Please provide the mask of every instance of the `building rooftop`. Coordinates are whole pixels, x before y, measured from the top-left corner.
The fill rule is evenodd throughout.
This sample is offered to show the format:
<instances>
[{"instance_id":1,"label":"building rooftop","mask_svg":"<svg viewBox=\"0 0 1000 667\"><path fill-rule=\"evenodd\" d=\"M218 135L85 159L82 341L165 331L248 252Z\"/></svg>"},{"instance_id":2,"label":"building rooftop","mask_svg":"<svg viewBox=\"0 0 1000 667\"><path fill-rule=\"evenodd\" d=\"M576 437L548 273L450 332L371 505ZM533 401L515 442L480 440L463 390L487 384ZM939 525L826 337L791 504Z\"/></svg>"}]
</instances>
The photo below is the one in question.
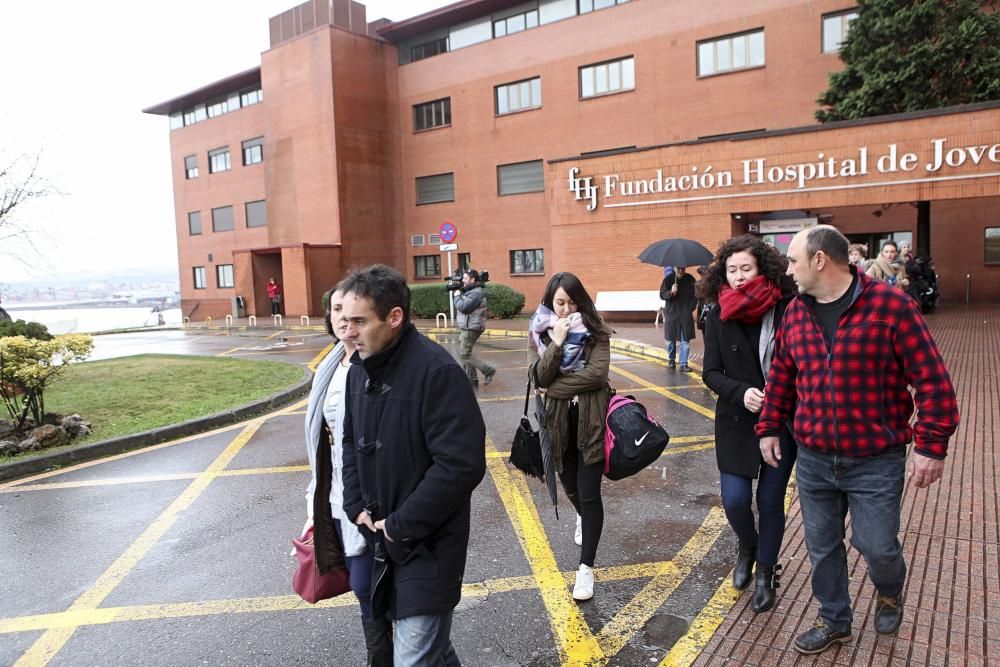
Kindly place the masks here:
<instances>
[{"instance_id":1,"label":"building rooftop","mask_svg":"<svg viewBox=\"0 0 1000 667\"><path fill-rule=\"evenodd\" d=\"M392 22L382 27L377 28L377 34L392 43L397 43L413 36L465 22L491 14L497 11L522 4L524 0L462 0L402 21Z\"/></svg>"},{"instance_id":2,"label":"building rooftop","mask_svg":"<svg viewBox=\"0 0 1000 667\"><path fill-rule=\"evenodd\" d=\"M259 66L216 81L207 85L174 98L146 108L141 111L145 113L157 115L168 115L186 110L197 104L222 96L237 90L261 85L261 70Z\"/></svg>"}]
</instances>

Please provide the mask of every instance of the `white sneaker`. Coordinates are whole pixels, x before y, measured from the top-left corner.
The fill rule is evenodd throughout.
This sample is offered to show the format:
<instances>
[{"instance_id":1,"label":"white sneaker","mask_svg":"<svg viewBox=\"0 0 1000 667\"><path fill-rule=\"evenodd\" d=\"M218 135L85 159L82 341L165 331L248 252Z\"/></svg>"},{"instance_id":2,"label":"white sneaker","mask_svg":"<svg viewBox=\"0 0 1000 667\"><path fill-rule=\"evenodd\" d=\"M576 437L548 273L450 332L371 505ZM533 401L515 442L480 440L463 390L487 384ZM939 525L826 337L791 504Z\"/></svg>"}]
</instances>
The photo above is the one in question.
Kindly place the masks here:
<instances>
[{"instance_id":1,"label":"white sneaker","mask_svg":"<svg viewBox=\"0 0 1000 667\"><path fill-rule=\"evenodd\" d=\"M577 546L582 546L582 518L578 513L576 516L576 523L574 539Z\"/></svg>"},{"instance_id":2,"label":"white sneaker","mask_svg":"<svg viewBox=\"0 0 1000 667\"><path fill-rule=\"evenodd\" d=\"M593 569L589 566L581 564L577 573L573 593L573 598L578 601L584 601L589 600L593 597L594 581Z\"/></svg>"}]
</instances>

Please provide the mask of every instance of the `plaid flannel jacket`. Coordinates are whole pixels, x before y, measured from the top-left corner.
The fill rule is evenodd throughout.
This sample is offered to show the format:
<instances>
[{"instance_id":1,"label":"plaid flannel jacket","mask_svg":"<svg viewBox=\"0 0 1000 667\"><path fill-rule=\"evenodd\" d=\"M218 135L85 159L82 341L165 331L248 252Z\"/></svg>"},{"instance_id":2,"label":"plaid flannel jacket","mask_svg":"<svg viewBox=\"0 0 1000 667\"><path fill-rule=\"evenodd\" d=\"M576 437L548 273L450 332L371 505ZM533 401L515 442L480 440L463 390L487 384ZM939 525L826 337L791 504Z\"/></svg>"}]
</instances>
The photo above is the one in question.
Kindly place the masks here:
<instances>
[{"instance_id":1,"label":"plaid flannel jacket","mask_svg":"<svg viewBox=\"0 0 1000 667\"><path fill-rule=\"evenodd\" d=\"M767 380L765 404L755 429L758 437L777 436L782 425L794 417L793 433L799 444L817 452L853 456L872 456L891 446L915 443L915 452L941 460L947 455L948 441L959 425L958 403L947 369L916 303L903 291L860 274L853 301L840 318L832 346L829 350L814 310L815 299L805 294L790 303L777 333L774 358ZM910 423L915 403L907 385L914 387L918 417L912 429Z\"/></svg>"}]
</instances>

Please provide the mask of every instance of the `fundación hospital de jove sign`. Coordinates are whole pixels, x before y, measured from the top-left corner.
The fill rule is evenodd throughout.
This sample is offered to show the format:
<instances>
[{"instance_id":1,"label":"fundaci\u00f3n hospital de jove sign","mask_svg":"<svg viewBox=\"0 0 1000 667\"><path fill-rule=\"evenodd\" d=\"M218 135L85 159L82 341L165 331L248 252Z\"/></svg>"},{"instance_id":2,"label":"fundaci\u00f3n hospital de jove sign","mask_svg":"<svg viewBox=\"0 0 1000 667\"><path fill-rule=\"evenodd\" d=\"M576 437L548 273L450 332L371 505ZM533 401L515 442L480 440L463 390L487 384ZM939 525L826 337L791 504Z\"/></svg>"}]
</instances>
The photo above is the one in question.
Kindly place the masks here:
<instances>
[{"instance_id":1,"label":"fundaci\u00f3n hospital de jove sign","mask_svg":"<svg viewBox=\"0 0 1000 667\"><path fill-rule=\"evenodd\" d=\"M993 168L1000 164L1000 143L959 146L951 146L948 139L936 138L915 152L904 152L893 142L881 153L870 151L868 146L860 146L852 154L840 156L819 152L813 161L776 164L765 158L742 159L737 170L717 169L711 164L691 166L687 173L671 173L682 169L658 168L649 178L627 179L618 174L598 176L580 176L580 168L573 166L568 171L568 189L577 201L585 201L588 212L602 208L667 204L720 199L885 186L993 177L1000 176L1000 172ZM726 190L754 186L775 186L751 191L731 192ZM869 178L874 174L896 176L888 180ZM847 182L823 185L832 179L842 179ZM648 195L671 195L666 198L648 198ZM952 173L960 168L962 173Z\"/></svg>"}]
</instances>

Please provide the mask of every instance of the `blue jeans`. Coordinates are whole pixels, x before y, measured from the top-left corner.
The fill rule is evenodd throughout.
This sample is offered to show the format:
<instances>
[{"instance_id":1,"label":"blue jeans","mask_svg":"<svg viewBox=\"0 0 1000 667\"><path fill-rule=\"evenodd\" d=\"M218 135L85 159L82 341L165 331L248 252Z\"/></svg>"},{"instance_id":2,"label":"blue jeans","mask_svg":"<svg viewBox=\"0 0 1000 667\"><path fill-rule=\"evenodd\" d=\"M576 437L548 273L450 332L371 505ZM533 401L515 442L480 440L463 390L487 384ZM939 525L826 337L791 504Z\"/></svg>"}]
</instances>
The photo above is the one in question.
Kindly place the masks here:
<instances>
[{"instance_id":1,"label":"blue jeans","mask_svg":"<svg viewBox=\"0 0 1000 667\"><path fill-rule=\"evenodd\" d=\"M869 577L880 595L895 597L901 593L905 584L906 568L898 535L900 524L900 511L905 471L905 447L894 447L877 456L855 457L818 453L799 447L797 477L806 543L812 566L813 594L820 604L820 616L831 629L848 632L853 622L845 544L845 519L849 510L852 520L851 543L866 559Z\"/></svg>"},{"instance_id":2,"label":"blue jeans","mask_svg":"<svg viewBox=\"0 0 1000 667\"><path fill-rule=\"evenodd\" d=\"M675 351L678 346L679 348L679 362L681 366L687 365L689 357L690 347L690 342L683 337L684 335L682 331L680 334L681 338L679 342L672 340L667 341L666 348L668 361L673 362L675 357Z\"/></svg>"},{"instance_id":3,"label":"blue jeans","mask_svg":"<svg viewBox=\"0 0 1000 667\"><path fill-rule=\"evenodd\" d=\"M781 459L776 469L762 462L757 483L756 501L759 518L759 534L752 507L752 479L735 474L721 473L721 496L727 518L742 545L757 545L757 560L762 566L773 567L777 562L785 527L784 499L789 478L796 459L796 446L789 432L783 429L780 435Z\"/></svg>"},{"instance_id":4,"label":"blue jeans","mask_svg":"<svg viewBox=\"0 0 1000 667\"><path fill-rule=\"evenodd\" d=\"M365 552L358 556L345 558L346 565L349 573L350 585L358 600L362 615L366 618L371 618L371 584L373 564L372 548L368 548ZM343 527L338 519L335 522L343 544ZM353 527L348 529L357 530Z\"/></svg>"},{"instance_id":5,"label":"blue jeans","mask_svg":"<svg viewBox=\"0 0 1000 667\"><path fill-rule=\"evenodd\" d=\"M443 665L448 667L461 665L450 639L453 611L444 614L415 616L399 619L396 623L394 639L394 667L436 667Z\"/></svg>"}]
</instances>

